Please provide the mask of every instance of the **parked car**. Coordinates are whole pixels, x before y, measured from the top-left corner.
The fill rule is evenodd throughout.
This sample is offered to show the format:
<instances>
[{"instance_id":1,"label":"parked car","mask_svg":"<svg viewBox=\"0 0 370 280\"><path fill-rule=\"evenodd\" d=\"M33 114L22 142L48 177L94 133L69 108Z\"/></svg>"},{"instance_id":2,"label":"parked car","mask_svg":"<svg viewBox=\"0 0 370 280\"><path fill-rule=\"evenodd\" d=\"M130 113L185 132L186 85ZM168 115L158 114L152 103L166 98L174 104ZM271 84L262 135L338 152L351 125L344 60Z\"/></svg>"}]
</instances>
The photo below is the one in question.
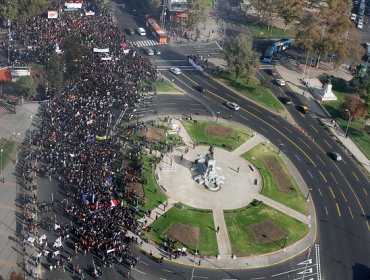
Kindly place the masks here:
<instances>
[{"instance_id":1,"label":"parked car","mask_svg":"<svg viewBox=\"0 0 370 280\"><path fill-rule=\"evenodd\" d=\"M280 86L285 86L286 84L286 82L282 79L276 79L276 83Z\"/></svg>"},{"instance_id":2,"label":"parked car","mask_svg":"<svg viewBox=\"0 0 370 280\"><path fill-rule=\"evenodd\" d=\"M342 161L342 158L340 154L336 152L330 152L328 153L329 157L331 157L333 160L338 161Z\"/></svg>"},{"instance_id":3,"label":"parked car","mask_svg":"<svg viewBox=\"0 0 370 280\"><path fill-rule=\"evenodd\" d=\"M363 27L363 22L358 22L357 27L358 29L362 29Z\"/></svg>"},{"instance_id":4,"label":"parked car","mask_svg":"<svg viewBox=\"0 0 370 280\"><path fill-rule=\"evenodd\" d=\"M194 90L195 89L200 92L203 93L207 90L203 87L199 85L195 85L197 86L194 86Z\"/></svg>"},{"instance_id":5,"label":"parked car","mask_svg":"<svg viewBox=\"0 0 370 280\"><path fill-rule=\"evenodd\" d=\"M357 15L353 13L351 15L351 20L356 21Z\"/></svg>"},{"instance_id":6,"label":"parked car","mask_svg":"<svg viewBox=\"0 0 370 280\"><path fill-rule=\"evenodd\" d=\"M240 106L237 104L233 102L227 102L226 101L225 106L232 110L236 111L240 109Z\"/></svg>"},{"instance_id":7,"label":"parked car","mask_svg":"<svg viewBox=\"0 0 370 280\"><path fill-rule=\"evenodd\" d=\"M176 75L180 75L181 74L181 70L179 68L175 67L171 67L170 69L170 73L171 72Z\"/></svg>"},{"instance_id":8,"label":"parked car","mask_svg":"<svg viewBox=\"0 0 370 280\"><path fill-rule=\"evenodd\" d=\"M292 104L291 100L287 97L283 96L285 97L281 97L279 98L282 103L286 105Z\"/></svg>"}]
</instances>

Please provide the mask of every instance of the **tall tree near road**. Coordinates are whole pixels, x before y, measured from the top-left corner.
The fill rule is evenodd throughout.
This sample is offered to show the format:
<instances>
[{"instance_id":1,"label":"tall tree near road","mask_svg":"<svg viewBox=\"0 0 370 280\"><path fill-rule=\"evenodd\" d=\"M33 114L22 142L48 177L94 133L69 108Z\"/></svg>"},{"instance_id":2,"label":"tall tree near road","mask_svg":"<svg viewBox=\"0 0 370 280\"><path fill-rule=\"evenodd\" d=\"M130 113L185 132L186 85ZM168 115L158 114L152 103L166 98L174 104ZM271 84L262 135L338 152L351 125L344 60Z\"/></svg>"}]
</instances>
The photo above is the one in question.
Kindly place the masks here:
<instances>
[{"instance_id":1,"label":"tall tree near road","mask_svg":"<svg viewBox=\"0 0 370 280\"><path fill-rule=\"evenodd\" d=\"M304 0L281 0L277 1L281 3L278 4L278 16L281 17L284 21L285 26L284 31L286 31L287 27L296 20L298 20L301 16L303 12L304 6Z\"/></svg>"},{"instance_id":2,"label":"tall tree near road","mask_svg":"<svg viewBox=\"0 0 370 280\"><path fill-rule=\"evenodd\" d=\"M261 24L267 25L268 27L272 26L273 19L276 17L278 9L279 3L279 1L275 0L251 0L251 5L256 12L259 20Z\"/></svg>"},{"instance_id":3,"label":"tall tree near road","mask_svg":"<svg viewBox=\"0 0 370 280\"><path fill-rule=\"evenodd\" d=\"M34 16L39 15L47 11L48 0L31 0L33 1L27 0L0 0L0 17L8 19L20 21L24 21Z\"/></svg>"},{"instance_id":4,"label":"tall tree near road","mask_svg":"<svg viewBox=\"0 0 370 280\"><path fill-rule=\"evenodd\" d=\"M344 118L348 118L350 116L353 121L366 116L368 113L366 109L366 105L364 100L357 94L350 94L345 98L345 102L341 105L340 109L339 109Z\"/></svg>"},{"instance_id":5,"label":"tall tree near road","mask_svg":"<svg viewBox=\"0 0 370 280\"><path fill-rule=\"evenodd\" d=\"M311 52L315 52L317 54L316 67L318 67L322 57L330 53L338 54L336 60L336 64L339 65L348 56L350 47L352 43L351 33L350 31L353 25L348 16L351 7L348 1L340 0L327 0L327 6L323 7L318 13L310 13L307 17L303 18L300 24L300 29L297 35L298 44L304 49Z\"/></svg>"},{"instance_id":6,"label":"tall tree near road","mask_svg":"<svg viewBox=\"0 0 370 280\"><path fill-rule=\"evenodd\" d=\"M109 13L113 11L114 9L114 4L112 0L102 0L100 3L99 8L102 12Z\"/></svg>"},{"instance_id":7,"label":"tall tree near road","mask_svg":"<svg viewBox=\"0 0 370 280\"><path fill-rule=\"evenodd\" d=\"M188 14L189 14L186 26L188 30L193 30L202 22L206 20L208 9L209 11L209 4L208 0L188 0L187 5Z\"/></svg>"},{"instance_id":8,"label":"tall tree near road","mask_svg":"<svg viewBox=\"0 0 370 280\"><path fill-rule=\"evenodd\" d=\"M58 94L62 91L63 87L64 80L63 67L62 59L61 55L56 53L57 52L54 52L50 55L49 60L49 64L47 70L47 76L50 87L54 90L56 94Z\"/></svg>"},{"instance_id":9,"label":"tall tree near road","mask_svg":"<svg viewBox=\"0 0 370 280\"><path fill-rule=\"evenodd\" d=\"M231 39L230 45L225 49L223 54L225 59L227 62L227 66L230 72L235 74L236 80L240 77L247 77L252 74L254 67L258 63L259 54L252 49L252 39L244 34L240 34Z\"/></svg>"}]
</instances>

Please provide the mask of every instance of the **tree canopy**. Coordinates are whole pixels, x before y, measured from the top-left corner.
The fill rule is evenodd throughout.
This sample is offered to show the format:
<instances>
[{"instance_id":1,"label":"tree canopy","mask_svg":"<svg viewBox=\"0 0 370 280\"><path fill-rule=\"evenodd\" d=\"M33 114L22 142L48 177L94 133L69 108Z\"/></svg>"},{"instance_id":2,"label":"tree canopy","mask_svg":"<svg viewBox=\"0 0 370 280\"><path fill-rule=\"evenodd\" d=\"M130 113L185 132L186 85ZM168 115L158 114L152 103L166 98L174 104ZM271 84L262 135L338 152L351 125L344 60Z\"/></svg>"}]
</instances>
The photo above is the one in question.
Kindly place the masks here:
<instances>
[{"instance_id":1,"label":"tree canopy","mask_svg":"<svg viewBox=\"0 0 370 280\"><path fill-rule=\"evenodd\" d=\"M63 64L62 60L61 55L56 53L57 52L53 52L50 56L49 59L49 63L47 69L47 76L50 88L57 94L58 94L62 91L64 82Z\"/></svg>"},{"instance_id":2,"label":"tree canopy","mask_svg":"<svg viewBox=\"0 0 370 280\"><path fill-rule=\"evenodd\" d=\"M24 21L30 18L43 13L47 12L48 0L31 0L33 1L27 0L0 0L0 18L10 19L16 21Z\"/></svg>"},{"instance_id":3,"label":"tree canopy","mask_svg":"<svg viewBox=\"0 0 370 280\"><path fill-rule=\"evenodd\" d=\"M186 26L188 30L193 30L202 22L206 19L208 10L209 8L209 1L207 0L188 0L187 2L187 6L188 14L189 14Z\"/></svg>"},{"instance_id":4,"label":"tree canopy","mask_svg":"<svg viewBox=\"0 0 370 280\"><path fill-rule=\"evenodd\" d=\"M236 79L240 77L245 77L249 76L252 72L257 63L259 58L259 54L255 52L252 48L252 40L247 35L243 34L239 34L231 39L230 45L225 49L223 54L226 61L227 61L227 65L230 72L235 73Z\"/></svg>"}]
</instances>

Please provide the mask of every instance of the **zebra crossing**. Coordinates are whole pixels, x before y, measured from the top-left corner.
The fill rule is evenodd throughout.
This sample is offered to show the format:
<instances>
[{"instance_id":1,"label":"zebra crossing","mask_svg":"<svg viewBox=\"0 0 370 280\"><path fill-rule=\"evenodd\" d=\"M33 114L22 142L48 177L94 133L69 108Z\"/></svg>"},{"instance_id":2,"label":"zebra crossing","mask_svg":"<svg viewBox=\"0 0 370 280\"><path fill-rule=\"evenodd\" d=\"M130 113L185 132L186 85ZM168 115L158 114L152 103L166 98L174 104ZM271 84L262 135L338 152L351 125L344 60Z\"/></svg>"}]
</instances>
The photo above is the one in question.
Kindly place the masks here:
<instances>
[{"instance_id":1,"label":"zebra crossing","mask_svg":"<svg viewBox=\"0 0 370 280\"><path fill-rule=\"evenodd\" d=\"M159 45L161 44L154 40L145 40L141 41L138 41L132 42L133 45L137 47L143 47L154 46Z\"/></svg>"}]
</instances>

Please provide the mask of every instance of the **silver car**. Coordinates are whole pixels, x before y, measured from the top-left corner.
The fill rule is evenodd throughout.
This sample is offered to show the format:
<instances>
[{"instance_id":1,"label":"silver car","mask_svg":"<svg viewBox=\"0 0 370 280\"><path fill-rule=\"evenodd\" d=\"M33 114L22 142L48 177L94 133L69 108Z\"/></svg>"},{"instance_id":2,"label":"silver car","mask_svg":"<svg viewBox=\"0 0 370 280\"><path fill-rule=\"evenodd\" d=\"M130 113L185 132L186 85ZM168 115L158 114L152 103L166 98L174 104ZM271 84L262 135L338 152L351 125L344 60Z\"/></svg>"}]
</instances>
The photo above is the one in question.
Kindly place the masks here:
<instances>
[{"instance_id":1,"label":"silver car","mask_svg":"<svg viewBox=\"0 0 370 280\"><path fill-rule=\"evenodd\" d=\"M241 107L237 104L233 102L226 102L225 105L227 107L230 109L234 110L235 111L239 110L240 108Z\"/></svg>"}]
</instances>

